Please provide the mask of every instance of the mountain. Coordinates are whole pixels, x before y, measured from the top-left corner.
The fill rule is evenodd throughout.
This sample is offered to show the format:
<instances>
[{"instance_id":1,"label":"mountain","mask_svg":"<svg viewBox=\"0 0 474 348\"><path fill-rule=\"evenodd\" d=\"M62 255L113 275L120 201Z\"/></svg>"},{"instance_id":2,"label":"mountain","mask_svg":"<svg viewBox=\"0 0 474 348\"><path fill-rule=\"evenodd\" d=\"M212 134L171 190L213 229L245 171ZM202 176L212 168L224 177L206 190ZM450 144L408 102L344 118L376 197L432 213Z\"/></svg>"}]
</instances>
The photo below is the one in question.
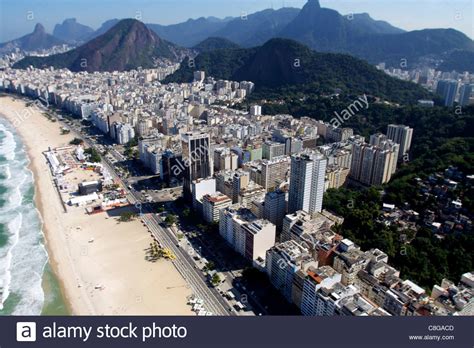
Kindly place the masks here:
<instances>
[{"instance_id":1,"label":"mountain","mask_svg":"<svg viewBox=\"0 0 474 348\"><path fill-rule=\"evenodd\" d=\"M146 25L159 36L178 45L186 47L191 47L195 45L209 37L213 36L229 22L231 18L222 19L222 20L212 17L206 18L202 17L197 19L190 19L187 21L182 23L171 25L148 24Z\"/></svg>"},{"instance_id":2,"label":"mountain","mask_svg":"<svg viewBox=\"0 0 474 348\"><path fill-rule=\"evenodd\" d=\"M175 61L179 61L190 52L160 38L140 21L133 19L123 19L104 34L71 51L46 57L27 57L15 64L13 68L25 68L31 65L38 67L53 66L57 68L67 68L72 71L121 71L135 69L139 67L148 68L153 67L155 58L165 58Z\"/></svg>"},{"instance_id":3,"label":"mountain","mask_svg":"<svg viewBox=\"0 0 474 348\"><path fill-rule=\"evenodd\" d=\"M56 25L53 31L53 35L69 43L77 43L83 41L95 31L93 29L85 25L78 23L75 18L70 18L64 20L62 24L56 24Z\"/></svg>"},{"instance_id":4,"label":"mountain","mask_svg":"<svg viewBox=\"0 0 474 348\"><path fill-rule=\"evenodd\" d=\"M105 33L118 23L121 20L117 19L112 19L103 23L100 28L99 28L88 36L86 40L87 41L91 40Z\"/></svg>"},{"instance_id":5,"label":"mountain","mask_svg":"<svg viewBox=\"0 0 474 348\"><path fill-rule=\"evenodd\" d=\"M229 40L224 38L214 37L209 37L192 48L199 52L204 52L211 51L219 49L236 49L240 48L240 46L233 42Z\"/></svg>"},{"instance_id":6,"label":"mountain","mask_svg":"<svg viewBox=\"0 0 474 348\"><path fill-rule=\"evenodd\" d=\"M195 59L195 67L191 69L185 61L178 70L164 82L188 82L193 80L193 70L205 70L207 75L222 79L227 79L239 81L246 80L253 81L256 85L256 91L263 98L282 98L290 94L295 95L300 93L317 94L333 93L338 88L344 93L354 95L366 94L382 98L390 101L412 103L419 99L428 97L429 93L415 84L395 79L376 69L364 61L345 54L325 53L315 52L298 42L286 39L271 39L262 46L248 49L224 49L201 53Z\"/></svg>"},{"instance_id":7,"label":"mountain","mask_svg":"<svg viewBox=\"0 0 474 348\"><path fill-rule=\"evenodd\" d=\"M465 34L453 29L425 29L393 35L368 35L348 45L348 50L351 54L366 59L372 63L385 62L394 66L398 66L402 60L406 60L409 68L414 66L419 61L424 58L433 58L438 59L456 50L460 50L474 51L474 42L468 38Z\"/></svg>"},{"instance_id":8,"label":"mountain","mask_svg":"<svg viewBox=\"0 0 474 348\"><path fill-rule=\"evenodd\" d=\"M148 24L146 25L161 37L172 42L182 46L189 47L195 46L207 38L216 37L224 38L236 43L241 46L248 47L260 45L272 38L278 36L278 33L291 21L295 18L300 9L292 8L282 8L277 10L269 9L250 14L242 13L240 17L229 17L222 19L212 17L192 19L182 23L171 25Z\"/></svg>"},{"instance_id":9,"label":"mountain","mask_svg":"<svg viewBox=\"0 0 474 348\"><path fill-rule=\"evenodd\" d=\"M294 19L278 34L282 37L293 39L301 42L318 51L339 52L344 52L348 42L353 38L352 31L348 30L349 24L349 20L342 16L336 11L331 9L321 8L318 0L309 0Z\"/></svg>"},{"instance_id":10,"label":"mountain","mask_svg":"<svg viewBox=\"0 0 474 348\"><path fill-rule=\"evenodd\" d=\"M427 58L439 58L451 51L460 49L474 51L474 43L464 34L453 29L428 29L408 32L404 32L391 26L387 23L373 20L366 13L352 16L343 16L336 11L320 7L319 0L309 0L293 21L288 24L279 34L279 36L300 41L312 48L319 51L348 53L367 60L372 63L378 63L383 61L391 65L399 66L401 59L406 59L412 66L421 60Z\"/></svg>"},{"instance_id":11,"label":"mountain","mask_svg":"<svg viewBox=\"0 0 474 348\"><path fill-rule=\"evenodd\" d=\"M244 14L240 17L236 18L229 22L220 30L214 33L213 36L225 38L244 47L249 47L261 45L270 39L278 36L279 32L299 14L300 10L295 8L282 8L277 10L269 9L246 15Z\"/></svg>"},{"instance_id":12,"label":"mountain","mask_svg":"<svg viewBox=\"0 0 474 348\"><path fill-rule=\"evenodd\" d=\"M345 16L349 21L349 25L353 24L353 26L360 28L359 30L376 34L399 34L405 32L404 30L393 26L389 23L385 21L377 20L372 19L368 13L359 13L361 14L356 14Z\"/></svg>"},{"instance_id":13,"label":"mountain","mask_svg":"<svg viewBox=\"0 0 474 348\"><path fill-rule=\"evenodd\" d=\"M39 22L35 27L33 32L17 39L7 42L0 44L0 54L8 53L16 49L19 49L25 51L33 51L41 49L48 49L54 46L61 45L65 43L64 41L51 35L46 33L45 28Z\"/></svg>"},{"instance_id":14,"label":"mountain","mask_svg":"<svg viewBox=\"0 0 474 348\"><path fill-rule=\"evenodd\" d=\"M444 71L452 71L463 72L467 71L474 74L474 51L456 50L451 53L443 62L438 68L439 70Z\"/></svg>"}]
</instances>

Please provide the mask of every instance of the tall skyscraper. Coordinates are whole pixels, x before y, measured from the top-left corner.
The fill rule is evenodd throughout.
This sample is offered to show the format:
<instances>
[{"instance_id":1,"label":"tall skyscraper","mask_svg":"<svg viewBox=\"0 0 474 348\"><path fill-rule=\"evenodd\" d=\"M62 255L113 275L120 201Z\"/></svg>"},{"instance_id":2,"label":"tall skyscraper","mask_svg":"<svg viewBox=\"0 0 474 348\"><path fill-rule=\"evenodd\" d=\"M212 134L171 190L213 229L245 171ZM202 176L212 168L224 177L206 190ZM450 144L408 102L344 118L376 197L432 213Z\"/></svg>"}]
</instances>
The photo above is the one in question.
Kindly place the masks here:
<instances>
[{"instance_id":1,"label":"tall skyscraper","mask_svg":"<svg viewBox=\"0 0 474 348\"><path fill-rule=\"evenodd\" d=\"M413 133L413 129L409 127L404 125L400 125L390 124L387 130L387 138L400 145L398 157L401 160L405 154L409 152L411 145Z\"/></svg>"},{"instance_id":2,"label":"tall skyscraper","mask_svg":"<svg viewBox=\"0 0 474 348\"><path fill-rule=\"evenodd\" d=\"M191 197L191 185L194 180L211 177L213 172L210 150L210 138L209 134L203 133L186 133L182 135L182 150L184 166L184 186L183 190L185 195L189 198Z\"/></svg>"},{"instance_id":3,"label":"tall skyscraper","mask_svg":"<svg viewBox=\"0 0 474 348\"><path fill-rule=\"evenodd\" d=\"M437 86L436 93L439 95L443 97L445 107L446 106L453 106L458 89L458 81L454 80L439 80Z\"/></svg>"},{"instance_id":4,"label":"tall skyscraper","mask_svg":"<svg viewBox=\"0 0 474 348\"><path fill-rule=\"evenodd\" d=\"M325 173L327 164L327 160L325 156L317 152L306 152L297 155L293 155L291 161L290 187L289 194L289 212L292 213L301 210L308 212L308 213L321 212L324 190Z\"/></svg>"}]
</instances>

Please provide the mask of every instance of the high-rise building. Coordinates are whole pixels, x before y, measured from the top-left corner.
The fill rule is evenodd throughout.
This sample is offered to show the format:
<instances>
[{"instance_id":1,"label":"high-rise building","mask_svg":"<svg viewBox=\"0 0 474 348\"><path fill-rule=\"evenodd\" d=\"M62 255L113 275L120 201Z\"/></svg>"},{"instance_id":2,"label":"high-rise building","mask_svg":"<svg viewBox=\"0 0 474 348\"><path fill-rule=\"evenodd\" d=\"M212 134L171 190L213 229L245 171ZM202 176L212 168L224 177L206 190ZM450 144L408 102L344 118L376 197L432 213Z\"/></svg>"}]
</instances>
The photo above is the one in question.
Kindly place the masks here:
<instances>
[{"instance_id":1,"label":"high-rise building","mask_svg":"<svg viewBox=\"0 0 474 348\"><path fill-rule=\"evenodd\" d=\"M233 203L238 203L239 201L239 196L241 192L241 190L245 189L249 184L250 182L250 173L243 170L238 170L234 172L232 179L232 199Z\"/></svg>"},{"instance_id":2,"label":"high-rise building","mask_svg":"<svg viewBox=\"0 0 474 348\"><path fill-rule=\"evenodd\" d=\"M327 162L326 157L319 153L315 152L307 152L296 155L293 155L291 161L290 187L289 194L289 204L288 209L291 214L302 209L308 213L321 212L324 192L325 180L325 174Z\"/></svg>"},{"instance_id":3,"label":"high-rise building","mask_svg":"<svg viewBox=\"0 0 474 348\"><path fill-rule=\"evenodd\" d=\"M466 83L461 86L460 91L459 101L459 105L464 106L468 105L470 103L470 99L472 92L472 84Z\"/></svg>"},{"instance_id":4,"label":"high-rise building","mask_svg":"<svg viewBox=\"0 0 474 348\"><path fill-rule=\"evenodd\" d=\"M345 141L351 137L354 133L352 128L341 128L330 126L327 129L327 134L326 134L328 142L340 142Z\"/></svg>"},{"instance_id":5,"label":"high-rise building","mask_svg":"<svg viewBox=\"0 0 474 348\"><path fill-rule=\"evenodd\" d=\"M336 166L328 166L326 172L325 190L330 189L336 189L341 187L345 185L346 182L349 175L350 170L351 169L342 167Z\"/></svg>"},{"instance_id":6,"label":"high-rise building","mask_svg":"<svg viewBox=\"0 0 474 348\"><path fill-rule=\"evenodd\" d=\"M281 230L286 213L286 192L277 190L266 194L265 198L264 209L264 217L271 222L276 225L277 229Z\"/></svg>"},{"instance_id":7,"label":"high-rise building","mask_svg":"<svg viewBox=\"0 0 474 348\"><path fill-rule=\"evenodd\" d=\"M185 169L184 182L184 194L189 198L191 194L191 185L194 180L211 177L213 172L210 150L210 136L206 133L186 133L182 135L182 155Z\"/></svg>"},{"instance_id":8,"label":"high-rise building","mask_svg":"<svg viewBox=\"0 0 474 348\"><path fill-rule=\"evenodd\" d=\"M370 136L369 141L370 145L379 146L382 144L387 140L387 136L381 133L377 133Z\"/></svg>"},{"instance_id":9,"label":"high-rise building","mask_svg":"<svg viewBox=\"0 0 474 348\"><path fill-rule=\"evenodd\" d=\"M211 195L216 193L216 180L212 177L204 179L197 179L192 182L192 201L194 210L199 213L203 214L203 197L209 194Z\"/></svg>"},{"instance_id":10,"label":"high-rise building","mask_svg":"<svg viewBox=\"0 0 474 348\"><path fill-rule=\"evenodd\" d=\"M232 200L228 197L220 192L216 192L216 193L203 196L203 214L205 221L209 223L219 221L220 215L220 210L228 207L232 204Z\"/></svg>"},{"instance_id":11,"label":"high-rise building","mask_svg":"<svg viewBox=\"0 0 474 348\"><path fill-rule=\"evenodd\" d=\"M267 220L260 219L243 225L243 230L245 233L245 250L244 257L249 260L260 263L263 267L267 251L274 246L276 239L276 226Z\"/></svg>"},{"instance_id":12,"label":"high-rise building","mask_svg":"<svg viewBox=\"0 0 474 348\"><path fill-rule=\"evenodd\" d=\"M130 124L126 123L115 123L113 127L115 131L115 138L118 144L126 144L130 142L135 136L135 131L133 127Z\"/></svg>"},{"instance_id":13,"label":"high-rise building","mask_svg":"<svg viewBox=\"0 0 474 348\"><path fill-rule=\"evenodd\" d=\"M400 145L398 156L399 159L402 159L404 155L408 153L410 150L412 139L413 133L413 129L409 127L404 125L400 125L390 124L387 129L387 138Z\"/></svg>"},{"instance_id":14,"label":"high-rise building","mask_svg":"<svg viewBox=\"0 0 474 348\"><path fill-rule=\"evenodd\" d=\"M162 154L160 165L160 174L161 180L165 183L170 187L176 187L183 184L182 183L184 175L184 169L185 169L181 153L176 153L169 149L166 149Z\"/></svg>"},{"instance_id":15,"label":"high-rise building","mask_svg":"<svg viewBox=\"0 0 474 348\"><path fill-rule=\"evenodd\" d=\"M259 267L263 267L263 263L265 259L267 250L275 245L276 231L275 225L266 220L258 219L249 210L238 205L233 205L220 210L219 231L221 235L233 248L233 249L246 258L254 262L260 258Z\"/></svg>"},{"instance_id":16,"label":"high-rise building","mask_svg":"<svg viewBox=\"0 0 474 348\"><path fill-rule=\"evenodd\" d=\"M289 157L285 156L285 157L278 158L273 160L263 160L261 164L261 184L267 191L272 190L278 187L282 183L286 181L286 179L290 164Z\"/></svg>"},{"instance_id":17,"label":"high-rise building","mask_svg":"<svg viewBox=\"0 0 474 348\"><path fill-rule=\"evenodd\" d=\"M459 84L458 81L454 80L439 80L437 86L436 93L442 97L443 97L444 105L447 106L453 106L458 89Z\"/></svg>"},{"instance_id":18,"label":"high-rise building","mask_svg":"<svg viewBox=\"0 0 474 348\"><path fill-rule=\"evenodd\" d=\"M205 77L205 72L203 71L195 71L193 75L194 79L194 81L199 82L200 82L204 81Z\"/></svg>"},{"instance_id":19,"label":"high-rise building","mask_svg":"<svg viewBox=\"0 0 474 348\"><path fill-rule=\"evenodd\" d=\"M227 170L236 170L238 167L238 155L227 148L218 148L214 150L214 167L216 171Z\"/></svg>"},{"instance_id":20,"label":"high-rise building","mask_svg":"<svg viewBox=\"0 0 474 348\"><path fill-rule=\"evenodd\" d=\"M301 311L304 316L317 316L317 294L319 289L323 288L332 288L336 283L341 281L341 274L337 273L331 266L324 266L315 269L310 267L304 280L302 297L301 302Z\"/></svg>"},{"instance_id":21,"label":"high-rise building","mask_svg":"<svg viewBox=\"0 0 474 348\"><path fill-rule=\"evenodd\" d=\"M262 107L258 105L252 105L250 108L250 115L254 116L258 116L262 115Z\"/></svg>"},{"instance_id":22,"label":"high-rise building","mask_svg":"<svg viewBox=\"0 0 474 348\"><path fill-rule=\"evenodd\" d=\"M269 141L268 141L263 144L262 155L263 158L268 160L272 160L277 157L284 156L286 147L285 144Z\"/></svg>"},{"instance_id":23,"label":"high-rise building","mask_svg":"<svg viewBox=\"0 0 474 348\"><path fill-rule=\"evenodd\" d=\"M293 281L296 272L303 268L308 267L312 262L314 265L314 260L306 248L294 241L290 240L276 245L267 251L266 256L266 267L267 273L273 286L282 293L285 298L290 302L292 301Z\"/></svg>"},{"instance_id":24,"label":"high-rise building","mask_svg":"<svg viewBox=\"0 0 474 348\"><path fill-rule=\"evenodd\" d=\"M250 208L252 204L253 201L257 200L264 199L265 194L266 192L263 187L262 187L254 182L251 181L246 187L241 189L238 196L238 203L245 207Z\"/></svg>"},{"instance_id":25,"label":"high-rise building","mask_svg":"<svg viewBox=\"0 0 474 348\"><path fill-rule=\"evenodd\" d=\"M399 148L399 145L389 140L380 143L380 146L370 145L366 143L359 141L353 143L352 160L350 175L351 178L365 185L381 185L388 182L396 171Z\"/></svg>"}]
</instances>

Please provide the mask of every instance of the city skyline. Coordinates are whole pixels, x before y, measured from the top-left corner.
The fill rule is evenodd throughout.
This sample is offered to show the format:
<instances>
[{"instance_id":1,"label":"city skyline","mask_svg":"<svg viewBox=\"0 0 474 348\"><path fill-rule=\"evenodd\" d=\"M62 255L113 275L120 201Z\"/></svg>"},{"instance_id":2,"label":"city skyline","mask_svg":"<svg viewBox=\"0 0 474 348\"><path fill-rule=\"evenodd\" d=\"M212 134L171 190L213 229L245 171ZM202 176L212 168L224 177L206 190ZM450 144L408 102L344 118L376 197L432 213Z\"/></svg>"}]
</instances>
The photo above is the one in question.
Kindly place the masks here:
<instances>
[{"instance_id":1,"label":"city skyline","mask_svg":"<svg viewBox=\"0 0 474 348\"><path fill-rule=\"evenodd\" d=\"M68 18L76 18L79 23L98 29L102 23L108 20L118 18L136 18L146 23L166 25L175 24L203 17L216 17L222 19L228 17L238 17L271 8L276 9L284 7L302 8L307 0L264 1L248 0L237 2L227 1L224 7L223 1L213 0L198 1L186 0L182 10L177 13L174 9L174 3L170 1L155 2L148 0L140 0L132 5L122 0L113 2L113 11L108 10L112 5L110 1L94 2L90 0L83 1L80 6L70 1L60 3L56 0L50 0L39 3L29 0L19 3L8 0L2 4L0 42L6 42L32 32L36 23L42 23L48 32L52 32L55 25L61 23ZM461 31L472 39L474 35L472 24L473 18L473 4L468 0L457 0L453 1L435 0L414 1L408 0L397 2L397 6L387 6L387 1L360 0L353 2L343 0L329 1L322 0L321 6L336 10L344 15L350 15L356 13L368 13L373 19L386 21L392 25L408 31L432 28L451 28Z\"/></svg>"}]
</instances>

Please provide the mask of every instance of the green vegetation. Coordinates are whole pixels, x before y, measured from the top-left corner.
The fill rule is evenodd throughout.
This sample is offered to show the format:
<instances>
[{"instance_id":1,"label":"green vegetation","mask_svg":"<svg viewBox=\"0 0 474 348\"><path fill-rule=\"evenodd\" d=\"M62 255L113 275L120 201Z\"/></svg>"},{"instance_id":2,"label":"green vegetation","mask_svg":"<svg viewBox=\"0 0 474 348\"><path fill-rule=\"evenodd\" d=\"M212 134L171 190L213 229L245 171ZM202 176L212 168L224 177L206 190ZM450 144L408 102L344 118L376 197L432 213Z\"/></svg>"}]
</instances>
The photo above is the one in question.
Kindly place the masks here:
<instances>
[{"instance_id":1,"label":"green vegetation","mask_svg":"<svg viewBox=\"0 0 474 348\"><path fill-rule=\"evenodd\" d=\"M171 226L177 223L178 219L176 215L175 215L170 214L166 216L165 221L164 221L167 226Z\"/></svg>"},{"instance_id":2,"label":"green vegetation","mask_svg":"<svg viewBox=\"0 0 474 348\"><path fill-rule=\"evenodd\" d=\"M137 214L133 212L123 212L120 216L119 221L122 222L129 222L134 220L137 216Z\"/></svg>"},{"instance_id":3,"label":"green vegetation","mask_svg":"<svg viewBox=\"0 0 474 348\"><path fill-rule=\"evenodd\" d=\"M126 157L130 160L134 160L139 158L139 153L137 149L138 143L138 137L134 137L130 142L126 144L124 152L124 156Z\"/></svg>"},{"instance_id":4,"label":"green vegetation","mask_svg":"<svg viewBox=\"0 0 474 348\"><path fill-rule=\"evenodd\" d=\"M89 155L89 161L94 163L98 163L101 162L101 157L99 153L96 149L92 148L89 148L84 151L85 154Z\"/></svg>"},{"instance_id":5,"label":"green vegetation","mask_svg":"<svg viewBox=\"0 0 474 348\"><path fill-rule=\"evenodd\" d=\"M241 48L237 44L227 39L219 37L209 37L203 41L193 47L195 49L200 52L213 51L213 50L222 49L236 49Z\"/></svg>"},{"instance_id":6,"label":"green vegetation","mask_svg":"<svg viewBox=\"0 0 474 348\"><path fill-rule=\"evenodd\" d=\"M221 281L220 276L216 273L212 276L211 281L212 285L215 286L219 285Z\"/></svg>"},{"instance_id":7,"label":"green vegetation","mask_svg":"<svg viewBox=\"0 0 474 348\"><path fill-rule=\"evenodd\" d=\"M78 138L75 138L69 142L71 143L69 144L74 145L81 145L85 142L83 140Z\"/></svg>"},{"instance_id":8,"label":"green vegetation","mask_svg":"<svg viewBox=\"0 0 474 348\"><path fill-rule=\"evenodd\" d=\"M390 101L402 103L413 103L420 99L429 97L429 93L419 86L393 78L378 70L364 61L344 54L322 53L314 52L307 47L295 41L284 39L272 39L260 47L247 49L223 49L202 53L196 57L193 66L186 61L182 64L179 70L167 78L166 82L191 82L194 70L204 70L208 75L218 78L240 81L245 80L254 82L257 90L251 96L250 102L261 99L290 101L302 105L311 105L310 100L322 95L331 95L337 90L342 94L350 96L366 94L375 96Z\"/></svg>"},{"instance_id":9,"label":"green vegetation","mask_svg":"<svg viewBox=\"0 0 474 348\"><path fill-rule=\"evenodd\" d=\"M445 277L457 282L461 274L470 271L474 268L474 259L471 254L474 247L474 232L467 232L460 234L449 234L441 241L430 231L420 227L417 231L398 231L393 227L388 227L376 221L381 212L382 197L378 188L359 190L343 188L338 190L328 190L324 199L324 207L346 218L343 225L339 227L339 232L360 245L363 249L378 248L385 251L391 259L391 263L401 271L402 277L409 278L423 286L430 288ZM431 208L434 201L424 200L418 193L418 188L414 179L417 177L424 178L438 171L442 171L450 165L456 166L466 174L474 174L474 106L462 109L435 108L427 109L412 107L394 108L383 106L373 106L364 115L349 121L354 128L366 135L378 131L385 131L386 124L393 122L405 124L415 127L412 148L412 160L402 165L391 182L384 186L385 195L382 202L395 204L399 207L406 203L414 210L422 213ZM472 213L473 207L472 197L474 193L472 187L456 193L462 196L466 208ZM363 117L366 122L359 124L355 123Z\"/></svg>"},{"instance_id":10,"label":"green vegetation","mask_svg":"<svg viewBox=\"0 0 474 348\"><path fill-rule=\"evenodd\" d=\"M324 204L327 209L331 210L344 217L345 221L338 232L357 243L364 251L373 248L378 248L386 252L390 259L391 264L401 271L401 276L412 280L430 290L434 284L439 284L444 277L458 282L462 273L471 271L474 267L474 259L471 254L474 247L474 233L447 235L445 239L439 240L429 229L421 228L416 231L406 230L398 231L396 227L389 227L375 220L381 215L381 195L374 187L363 191L358 191L346 189L330 190L325 195Z\"/></svg>"},{"instance_id":11,"label":"green vegetation","mask_svg":"<svg viewBox=\"0 0 474 348\"><path fill-rule=\"evenodd\" d=\"M465 50L456 50L451 53L441 65L438 69L442 71L452 71L454 70L460 72L468 71L472 73L474 70L474 52Z\"/></svg>"},{"instance_id":12,"label":"green vegetation","mask_svg":"<svg viewBox=\"0 0 474 348\"><path fill-rule=\"evenodd\" d=\"M213 261L208 261L210 262L207 262L203 269L205 273L206 272L213 271L215 269L215 265Z\"/></svg>"},{"instance_id":13,"label":"green vegetation","mask_svg":"<svg viewBox=\"0 0 474 348\"><path fill-rule=\"evenodd\" d=\"M146 260L152 262L156 262L164 257L165 257L165 253L164 249L162 249L156 241L152 241L154 242L150 243L150 247L145 250L147 255L146 256Z\"/></svg>"}]
</instances>

